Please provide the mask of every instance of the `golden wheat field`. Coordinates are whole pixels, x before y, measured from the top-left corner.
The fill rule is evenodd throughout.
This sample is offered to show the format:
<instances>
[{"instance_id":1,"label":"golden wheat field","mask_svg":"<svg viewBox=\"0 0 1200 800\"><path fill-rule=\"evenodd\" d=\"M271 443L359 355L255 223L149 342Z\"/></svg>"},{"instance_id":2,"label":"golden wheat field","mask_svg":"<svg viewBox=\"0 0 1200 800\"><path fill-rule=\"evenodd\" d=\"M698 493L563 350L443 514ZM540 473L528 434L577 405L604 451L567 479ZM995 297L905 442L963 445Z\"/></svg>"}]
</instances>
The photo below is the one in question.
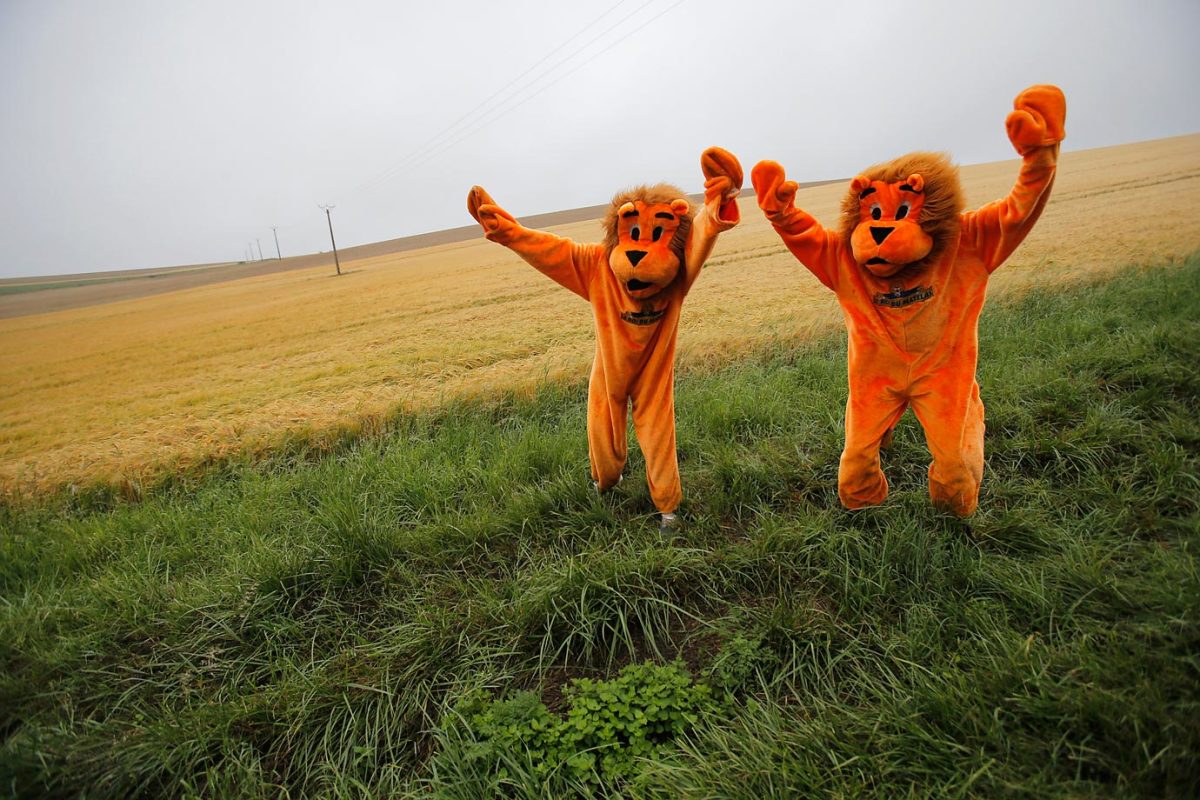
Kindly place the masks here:
<instances>
[{"instance_id":1,"label":"golden wheat field","mask_svg":"<svg viewBox=\"0 0 1200 800\"><path fill-rule=\"evenodd\" d=\"M266 275L92 307L0 320L0 494L25 495L102 480L133 488L160 475L236 451L259 451L286 436L311 436L371 424L396 411L424 409L451 398L508 389L528 391L541 381L583 377L592 354L591 316L587 304L538 274L508 250L480 239L349 262L340 278L324 267ZM1070 282L1090 273L1181 258L1200 249L1200 134L1063 154L1053 198L1030 238L992 279L992 298L1040 284ZM787 253L750 198L742 199L743 224L723 236L686 306L679 337L682 368L736 358L739 352L837 328L842 320L833 297ZM1016 176L1016 160L962 168L971 208L1004 195ZM797 203L833 227L844 186L840 183L800 191ZM556 232L585 242L600 239L598 220L555 227ZM489 187L503 204L503 187Z\"/></svg>"}]
</instances>

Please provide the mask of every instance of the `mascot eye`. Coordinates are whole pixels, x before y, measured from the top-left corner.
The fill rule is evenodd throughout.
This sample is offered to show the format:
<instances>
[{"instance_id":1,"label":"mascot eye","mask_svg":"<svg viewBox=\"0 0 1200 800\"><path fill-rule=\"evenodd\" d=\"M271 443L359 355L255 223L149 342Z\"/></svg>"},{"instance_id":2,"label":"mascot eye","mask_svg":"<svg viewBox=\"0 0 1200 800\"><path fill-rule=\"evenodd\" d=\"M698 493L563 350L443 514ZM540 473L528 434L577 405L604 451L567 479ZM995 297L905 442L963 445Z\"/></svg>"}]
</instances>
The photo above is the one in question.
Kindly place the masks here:
<instances>
[{"instance_id":1,"label":"mascot eye","mask_svg":"<svg viewBox=\"0 0 1200 800\"><path fill-rule=\"evenodd\" d=\"M640 228L636 225L631 228L630 233L631 237L634 241L638 241L640 238Z\"/></svg>"},{"instance_id":2,"label":"mascot eye","mask_svg":"<svg viewBox=\"0 0 1200 800\"><path fill-rule=\"evenodd\" d=\"M882 211L881 207L877 203L870 208L872 220L877 220L881 219L882 215Z\"/></svg>"},{"instance_id":3,"label":"mascot eye","mask_svg":"<svg viewBox=\"0 0 1200 800\"><path fill-rule=\"evenodd\" d=\"M895 219L898 220L904 219L908 215L909 209L909 203L902 203L898 208L895 215Z\"/></svg>"},{"instance_id":4,"label":"mascot eye","mask_svg":"<svg viewBox=\"0 0 1200 800\"><path fill-rule=\"evenodd\" d=\"M652 232L652 241L657 242L661 238L663 231L662 226L655 226Z\"/></svg>"}]
</instances>

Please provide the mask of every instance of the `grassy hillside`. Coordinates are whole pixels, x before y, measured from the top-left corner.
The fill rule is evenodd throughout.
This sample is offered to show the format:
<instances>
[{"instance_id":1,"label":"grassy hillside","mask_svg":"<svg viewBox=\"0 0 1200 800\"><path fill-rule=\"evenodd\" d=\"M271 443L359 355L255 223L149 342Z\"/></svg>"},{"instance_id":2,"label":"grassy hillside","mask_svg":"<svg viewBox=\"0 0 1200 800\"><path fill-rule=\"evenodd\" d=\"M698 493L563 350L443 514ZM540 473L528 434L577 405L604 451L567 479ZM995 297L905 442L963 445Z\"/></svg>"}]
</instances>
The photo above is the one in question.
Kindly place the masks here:
<instances>
[{"instance_id":1,"label":"grassy hillside","mask_svg":"<svg viewBox=\"0 0 1200 800\"><path fill-rule=\"evenodd\" d=\"M1193 796L1200 791L1200 258L1178 266L1130 270L1116 280L989 305L982 322L981 384L988 409L987 470L979 513L966 523L933 511L926 500L924 441L910 414L884 459L894 492L884 507L852 513L839 509L834 491L846 381L842 336L683 377L677 395L687 528L672 540L659 536L636 453L616 494L597 499L587 478L583 383L546 387L533 398L462 404L392 422L385 431L319 456L297 449L255 466L231 465L193 483L160 489L134 505L102 493L54 496L35 508L0 509L0 790L24 797L560 796L570 791L655 797Z\"/></svg>"}]
</instances>

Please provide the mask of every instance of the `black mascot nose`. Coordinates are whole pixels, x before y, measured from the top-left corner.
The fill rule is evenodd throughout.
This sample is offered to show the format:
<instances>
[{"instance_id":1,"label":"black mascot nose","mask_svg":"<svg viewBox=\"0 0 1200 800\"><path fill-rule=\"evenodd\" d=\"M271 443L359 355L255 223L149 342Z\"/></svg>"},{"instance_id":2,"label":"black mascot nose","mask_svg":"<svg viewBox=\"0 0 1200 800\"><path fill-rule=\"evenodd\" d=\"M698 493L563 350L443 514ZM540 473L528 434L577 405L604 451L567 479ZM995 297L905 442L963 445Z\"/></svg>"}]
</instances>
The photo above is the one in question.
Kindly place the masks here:
<instances>
[{"instance_id":1,"label":"black mascot nose","mask_svg":"<svg viewBox=\"0 0 1200 800\"><path fill-rule=\"evenodd\" d=\"M881 227L871 226L870 230L872 237L877 245L882 244L884 240L888 237L893 230L891 227Z\"/></svg>"},{"instance_id":2,"label":"black mascot nose","mask_svg":"<svg viewBox=\"0 0 1200 800\"><path fill-rule=\"evenodd\" d=\"M630 250L626 251L627 256L633 267L636 267L640 261L644 258L647 253L646 251Z\"/></svg>"}]
</instances>

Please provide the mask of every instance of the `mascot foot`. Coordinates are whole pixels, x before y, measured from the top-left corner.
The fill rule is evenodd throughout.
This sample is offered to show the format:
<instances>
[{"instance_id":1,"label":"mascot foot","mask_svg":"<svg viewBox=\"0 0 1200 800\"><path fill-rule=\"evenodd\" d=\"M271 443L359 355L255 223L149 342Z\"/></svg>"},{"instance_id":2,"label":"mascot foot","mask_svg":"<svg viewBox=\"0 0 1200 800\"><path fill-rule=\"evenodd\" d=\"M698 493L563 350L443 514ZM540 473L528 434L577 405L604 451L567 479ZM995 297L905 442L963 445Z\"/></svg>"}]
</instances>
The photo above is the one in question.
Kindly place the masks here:
<instances>
[{"instance_id":1,"label":"mascot foot","mask_svg":"<svg viewBox=\"0 0 1200 800\"><path fill-rule=\"evenodd\" d=\"M679 532L682 526L681 521L676 513L661 513L660 533L674 533Z\"/></svg>"},{"instance_id":2,"label":"mascot foot","mask_svg":"<svg viewBox=\"0 0 1200 800\"><path fill-rule=\"evenodd\" d=\"M592 483L594 489L598 495L602 495L614 488L620 485L623 480L623 474L618 476L618 478L615 484L607 489L601 489L598 481L593 480Z\"/></svg>"}]
</instances>

